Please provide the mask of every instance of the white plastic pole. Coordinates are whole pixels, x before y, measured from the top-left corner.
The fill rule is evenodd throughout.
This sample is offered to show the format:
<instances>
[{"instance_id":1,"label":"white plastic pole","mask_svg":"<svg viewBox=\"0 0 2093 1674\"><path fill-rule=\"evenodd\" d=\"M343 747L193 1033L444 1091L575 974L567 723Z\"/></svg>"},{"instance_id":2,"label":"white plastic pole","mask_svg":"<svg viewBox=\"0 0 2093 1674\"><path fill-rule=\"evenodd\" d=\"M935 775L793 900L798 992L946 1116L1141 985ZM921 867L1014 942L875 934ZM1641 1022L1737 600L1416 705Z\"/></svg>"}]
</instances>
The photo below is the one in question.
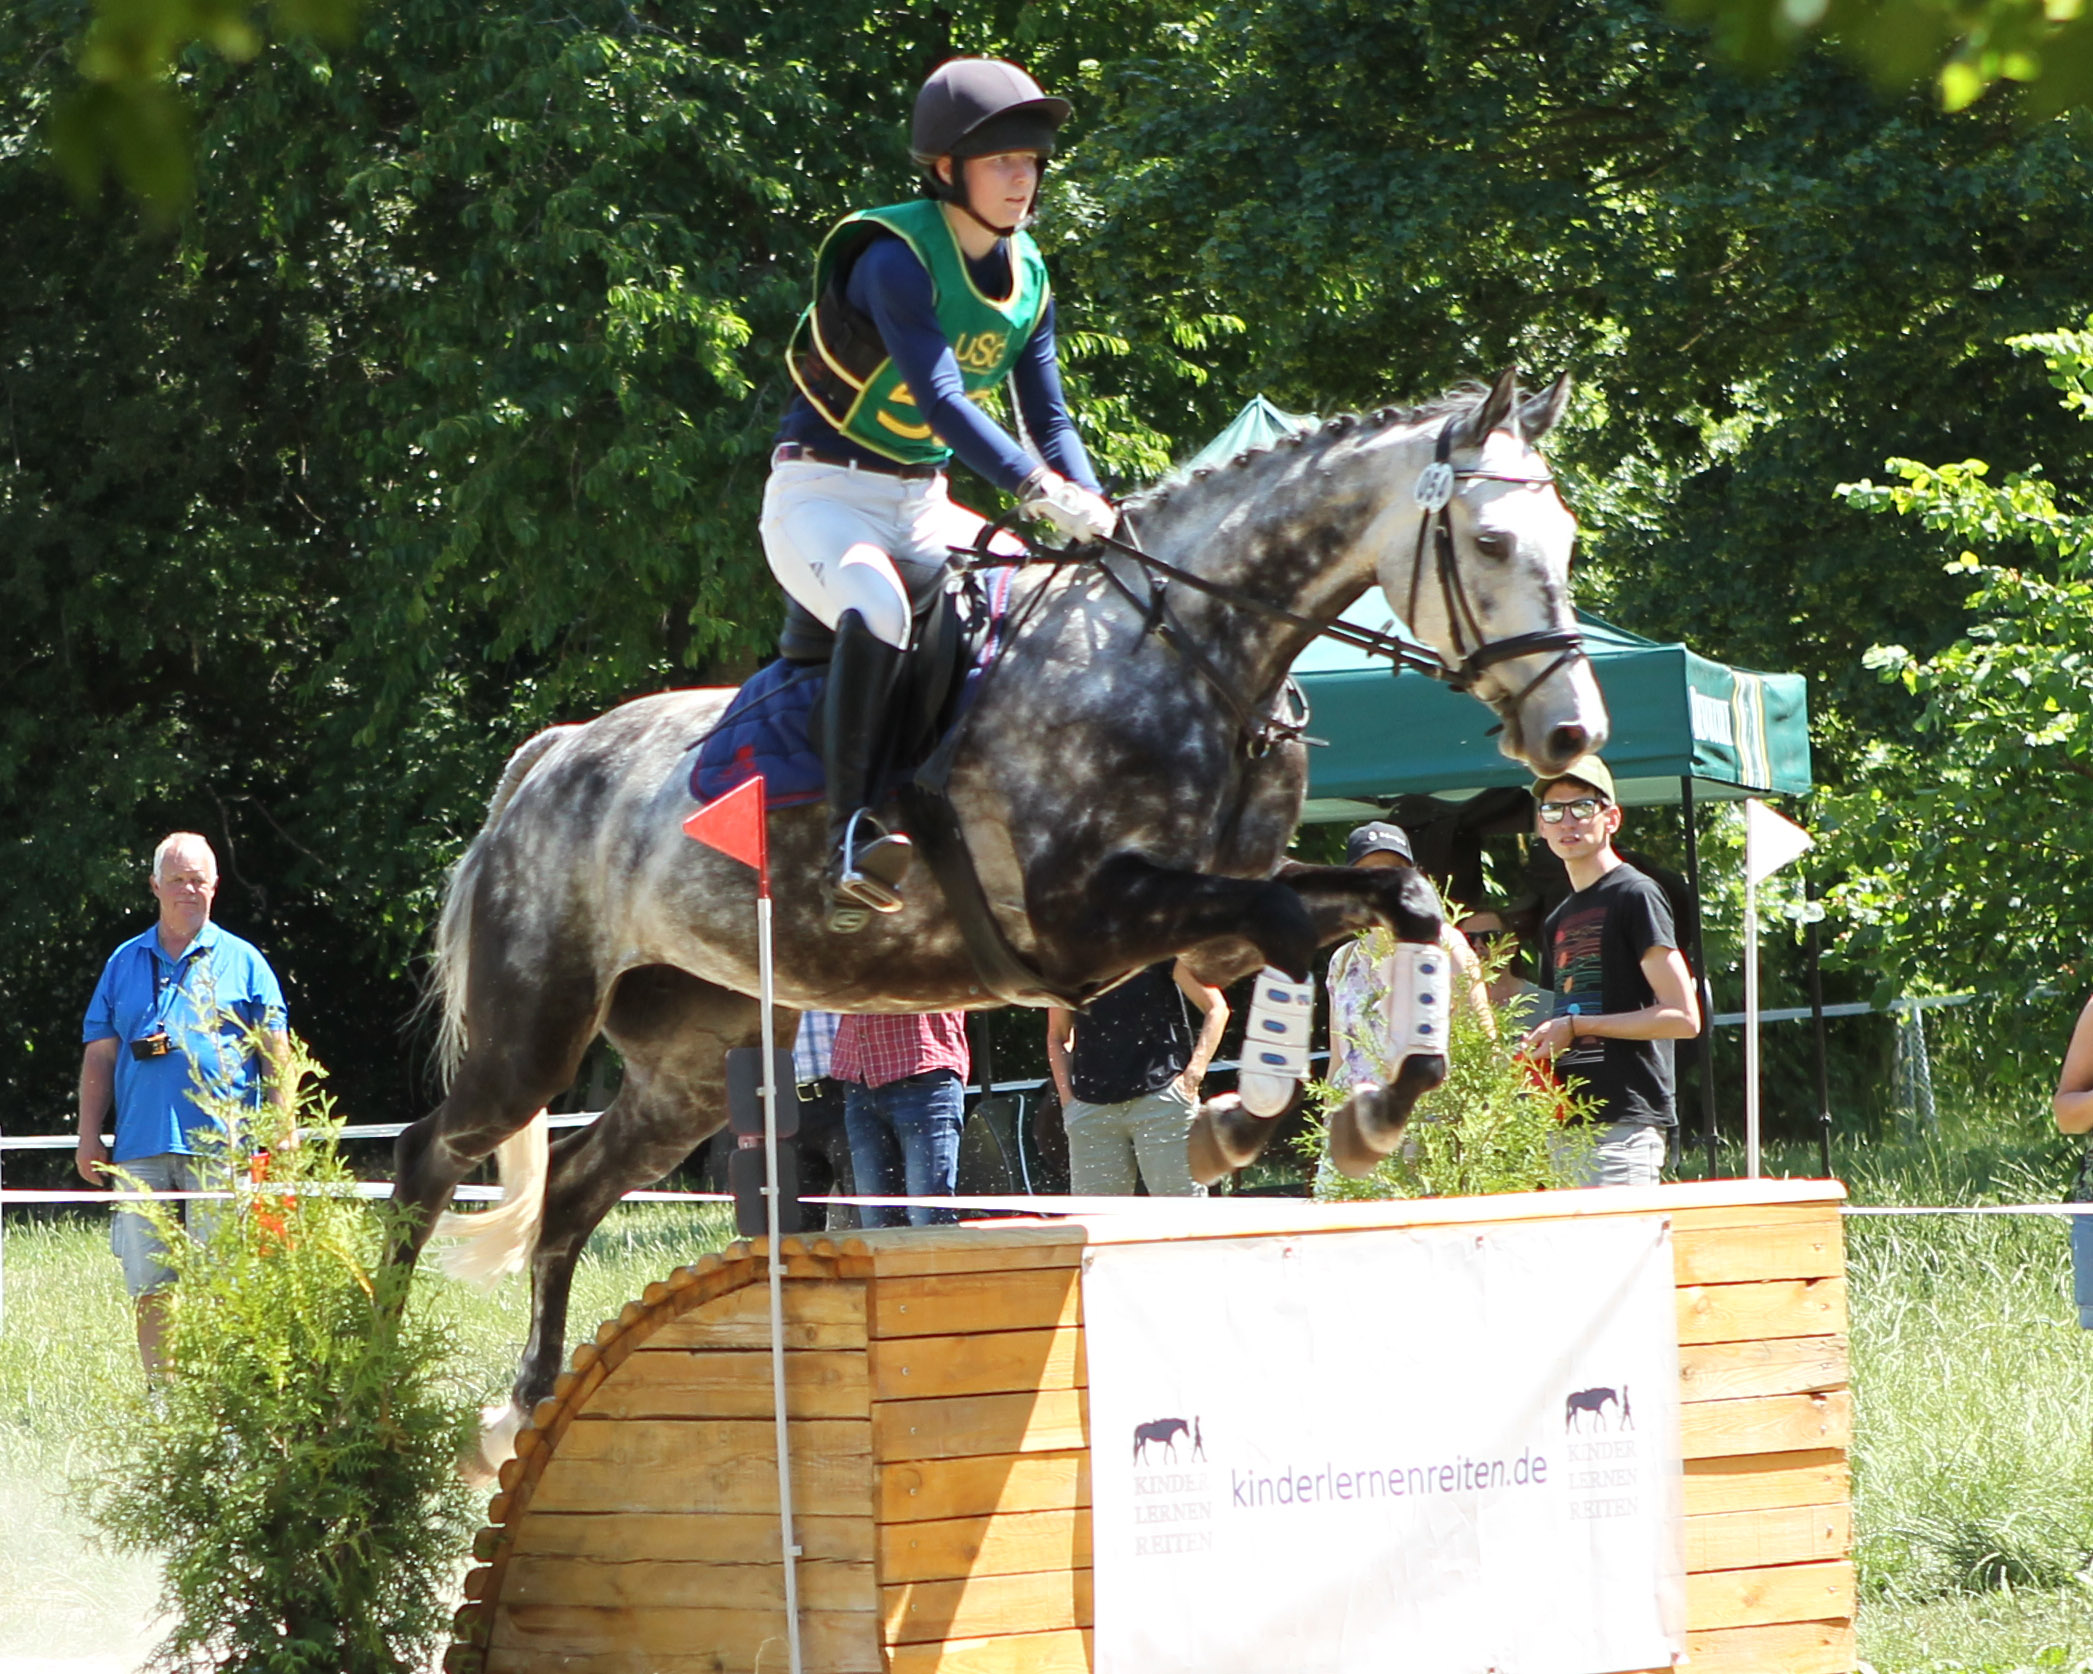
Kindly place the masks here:
<instances>
[{"instance_id":1,"label":"white plastic pole","mask_svg":"<svg viewBox=\"0 0 2093 1674\"><path fill-rule=\"evenodd\" d=\"M1746 1178L1757 1178L1761 1175L1759 1049L1759 1030L1757 878L1747 852L1745 909L1745 998L1744 1005Z\"/></svg>"},{"instance_id":2,"label":"white plastic pole","mask_svg":"<svg viewBox=\"0 0 2093 1674\"><path fill-rule=\"evenodd\" d=\"M773 1044L774 999L772 949L772 909L766 867L760 870L757 915L759 961L761 1094L765 1129L765 1188L773 1394L784 1598L790 1674L803 1674L796 1565L802 1549L796 1541L790 1463L786 1384L786 1349L782 1300L781 1208L778 1172L777 1093Z\"/></svg>"}]
</instances>

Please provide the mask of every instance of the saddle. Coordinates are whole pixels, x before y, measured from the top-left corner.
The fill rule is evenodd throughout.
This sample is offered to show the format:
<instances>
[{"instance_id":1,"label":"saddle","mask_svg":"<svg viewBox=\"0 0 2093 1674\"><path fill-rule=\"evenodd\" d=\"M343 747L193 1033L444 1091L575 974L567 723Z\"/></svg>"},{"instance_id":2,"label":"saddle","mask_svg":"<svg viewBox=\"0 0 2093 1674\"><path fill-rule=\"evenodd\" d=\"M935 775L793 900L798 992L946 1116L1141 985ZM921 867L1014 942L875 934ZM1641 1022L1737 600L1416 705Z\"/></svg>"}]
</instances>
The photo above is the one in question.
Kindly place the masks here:
<instances>
[{"instance_id":1,"label":"saddle","mask_svg":"<svg viewBox=\"0 0 2093 1674\"><path fill-rule=\"evenodd\" d=\"M944 791L972 706L1001 648L1015 571L1001 568L969 573L956 593L940 582L914 601L915 626L897 690L882 782L943 895L985 990L1008 1004L1082 1009L1102 984L1067 991L1050 984L1011 947L982 888L959 817ZM713 730L698 742L690 779L693 799L709 804L760 772L772 808L817 802L826 794L818 722L834 633L795 601L789 602L778 640L779 656L745 683Z\"/></svg>"},{"instance_id":2,"label":"saddle","mask_svg":"<svg viewBox=\"0 0 2093 1674\"><path fill-rule=\"evenodd\" d=\"M760 773L766 780L766 801L777 808L819 801L825 793L820 728L833 632L796 601L789 601L778 639L779 657L746 681L715 727L698 742L690 779L693 798L708 804ZM1010 572L991 571L978 578L969 576L958 592L947 591L942 576L915 601L911 644L898 674L882 776L889 797L933 755L969 705L996 644L1009 589Z\"/></svg>"}]
</instances>

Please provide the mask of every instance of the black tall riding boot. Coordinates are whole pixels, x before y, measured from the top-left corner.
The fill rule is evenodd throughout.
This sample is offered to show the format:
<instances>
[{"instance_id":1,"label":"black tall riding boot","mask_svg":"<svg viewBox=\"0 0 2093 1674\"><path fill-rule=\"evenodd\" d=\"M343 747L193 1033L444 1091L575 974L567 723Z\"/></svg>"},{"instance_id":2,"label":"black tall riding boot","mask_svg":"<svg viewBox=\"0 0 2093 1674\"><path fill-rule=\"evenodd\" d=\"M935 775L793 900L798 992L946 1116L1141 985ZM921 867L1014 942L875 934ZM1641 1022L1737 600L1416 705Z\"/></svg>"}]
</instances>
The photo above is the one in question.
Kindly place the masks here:
<instances>
[{"instance_id":1,"label":"black tall riding boot","mask_svg":"<svg viewBox=\"0 0 2093 1674\"><path fill-rule=\"evenodd\" d=\"M834 854L828 875L833 906L828 923L830 930L847 933L864 928L870 912L893 913L903 905L900 889L913 855L907 836L887 833L870 811L877 798L876 778L884 761L888 707L903 653L874 636L857 611L845 611L838 622L824 699L823 751Z\"/></svg>"}]
</instances>

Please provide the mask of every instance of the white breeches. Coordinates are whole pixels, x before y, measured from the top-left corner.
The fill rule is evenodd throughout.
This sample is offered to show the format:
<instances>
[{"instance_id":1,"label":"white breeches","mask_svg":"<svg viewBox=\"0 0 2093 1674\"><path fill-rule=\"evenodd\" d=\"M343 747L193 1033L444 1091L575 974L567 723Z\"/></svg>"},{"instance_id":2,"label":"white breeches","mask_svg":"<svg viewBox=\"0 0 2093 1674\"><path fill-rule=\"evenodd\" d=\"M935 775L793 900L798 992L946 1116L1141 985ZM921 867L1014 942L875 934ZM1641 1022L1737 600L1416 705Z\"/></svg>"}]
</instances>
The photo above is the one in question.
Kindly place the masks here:
<instances>
[{"instance_id":1,"label":"white breeches","mask_svg":"<svg viewBox=\"0 0 2093 1674\"><path fill-rule=\"evenodd\" d=\"M774 465L767 482L760 528L769 566L783 589L831 628L846 610L857 610L873 634L888 645L906 647L911 629L911 598L935 583L954 547L970 546L986 520L949 499L945 477L909 478L805 460L787 460Z\"/></svg>"}]
</instances>

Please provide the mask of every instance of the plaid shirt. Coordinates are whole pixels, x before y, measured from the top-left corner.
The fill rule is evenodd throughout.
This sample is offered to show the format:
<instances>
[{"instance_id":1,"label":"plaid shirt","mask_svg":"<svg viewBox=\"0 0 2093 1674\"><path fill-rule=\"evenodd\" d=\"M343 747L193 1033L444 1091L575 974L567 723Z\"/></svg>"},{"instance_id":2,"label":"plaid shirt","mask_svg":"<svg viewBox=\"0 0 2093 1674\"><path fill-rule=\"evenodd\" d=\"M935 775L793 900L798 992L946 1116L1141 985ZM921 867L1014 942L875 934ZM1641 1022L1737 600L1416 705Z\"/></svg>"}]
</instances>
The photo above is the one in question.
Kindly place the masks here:
<instances>
[{"instance_id":1,"label":"plaid shirt","mask_svg":"<svg viewBox=\"0 0 2093 1674\"><path fill-rule=\"evenodd\" d=\"M802 1012L793 1050L795 1078L799 1084L805 1085L830 1076L834 1048L840 1017L837 1013L822 1011Z\"/></svg>"},{"instance_id":2,"label":"plaid shirt","mask_svg":"<svg viewBox=\"0 0 2093 1674\"><path fill-rule=\"evenodd\" d=\"M919 1014L845 1014L837 1028L830 1074L836 1079L876 1088L938 1068L951 1069L963 1082L971 1070L964 1012L951 1011Z\"/></svg>"}]
</instances>

